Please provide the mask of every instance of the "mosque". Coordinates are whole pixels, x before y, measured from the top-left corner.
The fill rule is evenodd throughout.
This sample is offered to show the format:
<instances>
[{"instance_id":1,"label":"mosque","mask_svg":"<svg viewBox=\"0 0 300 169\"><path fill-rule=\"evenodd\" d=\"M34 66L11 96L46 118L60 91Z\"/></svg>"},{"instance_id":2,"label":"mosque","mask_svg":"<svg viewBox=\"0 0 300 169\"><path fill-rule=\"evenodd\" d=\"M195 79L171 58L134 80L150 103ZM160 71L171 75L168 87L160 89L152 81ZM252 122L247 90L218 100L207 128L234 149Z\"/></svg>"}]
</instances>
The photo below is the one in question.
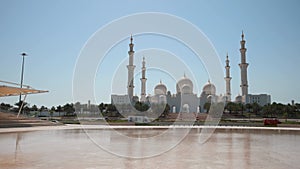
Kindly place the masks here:
<instances>
[{"instance_id":1,"label":"mosque","mask_svg":"<svg viewBox=\"0 0 300 169\"><path fill-rule=\"evenodd\" d=\"M129 57L129 64L127 65L128 73L127 94L123 95L111 95L111 100L112 104L118 105L131 104L132 100L134 102L138 101L146 103L164 104L168 104L170 106L171 112L176 113L180 112L183 113L196 113L205 112L205 104L210 102L215 99L227 102L232 102L231 97L231 81L229 59L227 54L226 59L225 74L226 90L224 96L220 95L216 95L216 88L214 84L209 81L203 86L201 94L199 96L193 92L193 83L185 74L182 78L177 81L176 86L176 93L174 94L167 90L167 86L161 82L154 87L154 96L146 95L146 61L143 57L142 66L141 89L141 94L140 99L136 96L134 96L134 71L135 67L134 62L133 38L131 35L130 40L129 49L128 53ZM249 64L246 61L246 51L245 44L244 33L242 32L240 44L241 62L239 65L241 72L241 91L242 95L237 95L234 102L246 104L255 102L262 106L271 102L271 96L266 94L248 94L248 90L247 69Z\"/></svg>"}]
</instances>

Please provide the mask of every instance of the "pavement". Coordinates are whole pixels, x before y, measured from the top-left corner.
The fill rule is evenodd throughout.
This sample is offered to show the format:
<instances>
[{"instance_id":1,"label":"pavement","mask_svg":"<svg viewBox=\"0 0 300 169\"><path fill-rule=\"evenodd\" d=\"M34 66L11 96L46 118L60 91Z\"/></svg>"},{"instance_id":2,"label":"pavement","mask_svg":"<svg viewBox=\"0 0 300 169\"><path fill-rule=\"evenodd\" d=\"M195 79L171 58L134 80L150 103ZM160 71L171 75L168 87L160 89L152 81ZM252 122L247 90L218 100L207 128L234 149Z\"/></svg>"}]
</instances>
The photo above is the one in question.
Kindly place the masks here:
<instances>
[{"instance_id":1,"label":"pavement","mask_svg":"<svg viewBox=\"0 0 300 169\"><path fill-rule=\"evenodd\" d=\"M21 127L25 127L42 126L50 126L61 125L61 124L45 120L41 120L36 118L29 117L19 116L19 118L13 113L8 113L0 112L0 128L4 128Z\"/></svg>"}]
</instances>

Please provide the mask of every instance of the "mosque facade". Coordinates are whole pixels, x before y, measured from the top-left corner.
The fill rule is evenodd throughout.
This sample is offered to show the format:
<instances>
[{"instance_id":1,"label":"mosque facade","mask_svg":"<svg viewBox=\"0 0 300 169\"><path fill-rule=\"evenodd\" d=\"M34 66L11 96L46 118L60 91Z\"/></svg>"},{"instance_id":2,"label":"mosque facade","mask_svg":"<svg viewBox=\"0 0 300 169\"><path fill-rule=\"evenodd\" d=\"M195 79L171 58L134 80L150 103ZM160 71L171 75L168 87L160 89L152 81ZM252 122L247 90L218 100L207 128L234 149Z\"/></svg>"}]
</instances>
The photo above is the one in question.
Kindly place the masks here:
<instances>
[{"instance_id":1,"label":"mosque facade","mask_svg":"<svg viewBox=\"0 0 300 169\"><path fill-rule=\"evenodd\" d=\"M198 96L193 90L193 82L185 75L177 81L176 86L176 93L172 94L168 91L167 86L160 81L154 88L154 95L151 96L146 94L146 63L145 58L143 58L142 65L141 89L141 94L140 98L134 95L134 68L135 70L134 60L133 39L131 35L130 40L129 49L128 53L129 57L129 63L127 66L128 71L127 94L123 95L111 95L111 99L112 103L116 105L129 104L138 101L146 103L163 104L168 104L170 107L170 112L179 113L177 112L186 113L196 113L205 112L205 104L210 103L212 99L216 99L227 102L232 102L231 93L231 84L230 67L228 53L226 57L225 75L224 79L225 79L226 90L224 96L216 94L216 88L214 84L209 81L203 86L201 94ZM271 96L266 94L248 94L248 84L247 69L249 64L246 61L246 50L245 44L244 33L241 34L242 39L240 42L241 63L239 65L241 72L241 84L240 86L242 95L238 95L235 99L234 103L235 102L246 104L255 102L262 106L271 102Z\"/></svg>"},{"instance_id":2,"label":"mosque facade","mask_svg":"<svg viewBox=\"0 0 300 169\"><path fill-rule=\"evenodd\" d=\"M167 87L160 80L160 83L155 86L154 91L154 96L151 97L150 102L153 103L163 104L166 103L170 106L171 112L182 112L186 113L195 112L200 112L200 99L197 95L197 94L193 93L193 84L191 80L185 75L180 79L179 79L176 85L176 94L172 94L169 92L167 92Z\"/></svg>"}]
</instances>

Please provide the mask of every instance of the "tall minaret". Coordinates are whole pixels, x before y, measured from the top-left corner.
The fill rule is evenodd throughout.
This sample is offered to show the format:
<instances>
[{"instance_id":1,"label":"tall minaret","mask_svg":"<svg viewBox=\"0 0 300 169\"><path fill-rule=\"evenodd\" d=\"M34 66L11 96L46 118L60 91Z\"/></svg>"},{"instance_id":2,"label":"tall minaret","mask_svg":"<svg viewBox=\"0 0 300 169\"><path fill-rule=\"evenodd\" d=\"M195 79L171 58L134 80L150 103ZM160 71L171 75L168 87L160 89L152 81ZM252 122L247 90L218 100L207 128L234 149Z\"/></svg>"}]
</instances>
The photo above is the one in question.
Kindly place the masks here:
<instances>
[{"instance_id":1,"label":"tall minaret","mask_svg":"<svg viewBox=\"0 0 300 169\"><path fill-rule=\"evenodd\" d=\"M226 101L229 102L231 101L231 86L230 82L232 78L231 76L230 78L230 68L229 63L228 54L227 52L226 61L226 65L225 67L226 71L226 75L224 79L225 79L226 83L226 92L225 97L226 95Z\"/></svg>"},{"instance_id":2,"label":"tall minaret","mask_svg":"<svg viewBox=\"0 0 300 169\"><path fill-rule=\"evenodd\" d=\"M244 96L248 94L248 89L247 72L247 68L249 64L247 63L246 62L246 50L245 45L246 41L244 39L244 35L242 31L242 36L241 34L242 40L240 42L241 46L240 50L241 56L241 63L239 64L241 71L241 85L240 85L242 93L242 96Z\"/></svg>"},{"instance_id":3,"label":"tall minaret","mask_svg":"<svg viewBox=\"0 0 300 169\"><path fill-rule=\"evenodd\" d=\"M147 78L145 76L146 71L145 62L145 57L143 57L142 66L142 78L140 79L141 81L141 97L140 101L143 102L147 101L146 100L146 82Z\"/></svg>"},{"instance_id":4,"label":"tall minaret","mask_svg":"<svg viewBox=\"0 0 300 169\"><path fill-rule=\"evenodd\" d=\"M128 87L127 85L128 91L128 95L131 100L133 96L134 86L134 73L135 65L133 65L134 57L134 49L133 51L134 44L132 43L133 41L132 35L131 35L129 47L130 47L130 50L128 51L129 57L129 65L127 65L128 71Z\"/></svg>"}]
</instances>

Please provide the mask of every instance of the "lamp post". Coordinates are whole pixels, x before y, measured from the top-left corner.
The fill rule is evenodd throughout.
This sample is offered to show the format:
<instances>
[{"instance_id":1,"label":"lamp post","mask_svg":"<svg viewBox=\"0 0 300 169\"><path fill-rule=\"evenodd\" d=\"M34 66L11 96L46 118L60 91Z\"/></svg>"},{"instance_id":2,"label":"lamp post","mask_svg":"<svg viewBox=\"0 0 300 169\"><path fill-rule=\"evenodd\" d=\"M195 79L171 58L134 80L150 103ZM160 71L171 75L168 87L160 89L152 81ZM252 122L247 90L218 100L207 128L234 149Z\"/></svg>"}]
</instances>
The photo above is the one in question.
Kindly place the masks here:
<instances>
[{"instance_id":1,"label":"lamp post","mask_svg":"<svg viewBox=\"0 0 300 169\"><path fill-rule=\"evenodd\" d=\"M22 58L22 62L21 77L21 81L20 86L22 89L23 85L23 81L24 67L24 62L25 56L29 56L24 52L21 54ZM20 93L19 102L20 104L21 102L21 95Z\"/></svg>"}]
</instances>

